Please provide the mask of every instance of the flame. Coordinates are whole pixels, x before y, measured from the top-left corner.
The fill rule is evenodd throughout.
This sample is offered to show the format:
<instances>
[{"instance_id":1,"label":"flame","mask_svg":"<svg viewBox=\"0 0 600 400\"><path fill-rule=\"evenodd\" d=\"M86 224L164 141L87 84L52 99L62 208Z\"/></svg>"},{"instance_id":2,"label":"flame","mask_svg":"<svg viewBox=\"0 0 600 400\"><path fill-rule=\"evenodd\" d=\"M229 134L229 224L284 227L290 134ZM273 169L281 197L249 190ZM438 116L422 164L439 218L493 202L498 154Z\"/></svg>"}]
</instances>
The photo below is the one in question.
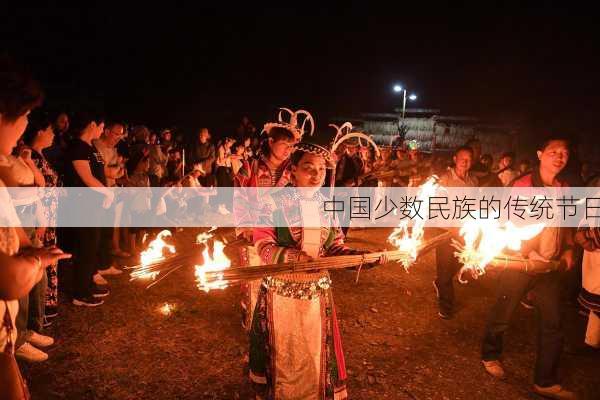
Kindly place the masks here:
<instances>
[{"instance_id":1,"label":"flame","mask_svg":"<svg viewBox=\"0 0 600 400\"><path fill-rule=\"evenodd\" d=\"M465 242L465 246L456 246L459 251L455 254L463 265L459 274L459 281L464 282L461 277L464 272L469 271L476 277L484 274L486 266L496 257L500 255L506 248L515 251L519 251L523 241L531 239L540 233L544 228L546 224L540 223L522 227L518 227L509 221L502 227L497 220L482 220L478 219L466 221L460 230L460 234L463 238Z\"/></svg>"},{"instance_id":2,"label":"flame","mask_svg":"<svg viewBox=\"0 0 600 400\"><path fill-rule=\"evenodd\" d=\"M140 267L135 269L131 274L131 279L150 279L154 280L159 273L155 271L149 271L144 267L156 263L165 259L164 253L165 249L171 253L175 253L175 247L165 242L164 238L173 236L169 230L164 230L159 233L155 239L150 242L147 249L141 252L140 257L141 263Z\"/></svg>"},{"instance_id":3,"label":"flame","mask_svg":"<svg viewBox=\"0 0 600 400\"><path fill-rule=\"evenodd\" d=\"M195 275L198 288L208 293L210 290L217 289L225 289L228 285L228 281L223 279L223 274L221 273L214 274L217 278L208 282L207 275L208 272L214 273L215 272L222 271L230 267L230 261L224 253L224 244L220 241L215 241L213 255L211 258L208 252L208 248L205 248L202 254L204 261L204 265L195 265Z\"/></svg>"},{"instance_id":4,"label":"flame","mask_svg":"<svg viewBox=\"0 0 600 400\"><path fill-rule=\"evenodd\" d=\"M214 232L217 228L216 226L212 226L211 229L206 232L203 232L197 235L196 240L196 244L204 244L215 235L210 232Z\"/></svg>"},{"instance_id":5,"label":"flame","mask_svg":"<svg viewBox=\"0 0 600 400\"><path fill-rule=\"evenodd\" d=\"M416 260L418 247L422 242L424 231L424 227L428 218L417 218L410 233L408 229L409 219L403 219L390 235L387 241L399 249L398 250L407 252L410 256L401 260L403 267L407 270L412 263ZM439 188L438 180L438 176L431 176L420 188L416 198L423 199L433 197Z\"/></svg>"},{"instance_id":6,"label":"flame","mask_svg":"<svg viewBox=\"0 0 600 400\"><path fill-rule=\"evenodd\" d=\"M168 303L166 303L160 307L159 310L160 313L166 316L168 316L174 311L175 311L176 306Z\"/></svg>"}]
</instances>

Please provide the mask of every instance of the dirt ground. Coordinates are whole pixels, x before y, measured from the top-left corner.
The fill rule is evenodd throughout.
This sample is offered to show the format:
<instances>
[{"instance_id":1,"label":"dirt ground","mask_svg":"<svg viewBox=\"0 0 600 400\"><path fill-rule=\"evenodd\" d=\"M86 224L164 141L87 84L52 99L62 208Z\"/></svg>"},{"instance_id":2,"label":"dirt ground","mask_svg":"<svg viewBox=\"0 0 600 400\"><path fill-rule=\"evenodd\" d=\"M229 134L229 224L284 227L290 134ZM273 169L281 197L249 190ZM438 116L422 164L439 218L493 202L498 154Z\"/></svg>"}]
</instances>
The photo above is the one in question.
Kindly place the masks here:
<instances>
[{"instance_id":1,"label":"dirt ground","mask_svg":"<svg viewBox=\"0 0 600 400\"><path fill-rule=\"evenodd\" d=\"M22 367L35 399L246 399L251 397L243 361L247 343L240 326L239 287L234 287L206 294L195 287L192 267L180 269L151 289L146 290L141 282L130 282L126 275L110 278L111 294L103 306L96 308L77 308L66 302L61 304L60 315L47 331L58 341L49 351L50 359L44 363ZM505 364L508 374L506 381L496 381L485 373L480 362L480 343L487 314L493 299L495 277L493 273L467 285L456 284L459 311L454 319L447 321L439 319L432 284L435 272L435 255L431 253L421 258L407 274L401 266L393 264L362 272L357 285L353 271L336 271L332 273L334 296L338 309L349 376L348 386L350 399L537 399L530 391L536 339L536 324L534 311L519 308L506 339ZM579 391L583 399L600 399L600 356L575 356L564 354L561 371L566 387ZM390 230L371 230L350 230L349 243L355 247L380 249ZM585 320L572 309L566 309L566 327L570 344L582 341ZM167 302L176 308L169 317L160 313L158 308ZM191 243L193 234L189 228L180 236L179 241Z\"/></svg>"}]
</instances>

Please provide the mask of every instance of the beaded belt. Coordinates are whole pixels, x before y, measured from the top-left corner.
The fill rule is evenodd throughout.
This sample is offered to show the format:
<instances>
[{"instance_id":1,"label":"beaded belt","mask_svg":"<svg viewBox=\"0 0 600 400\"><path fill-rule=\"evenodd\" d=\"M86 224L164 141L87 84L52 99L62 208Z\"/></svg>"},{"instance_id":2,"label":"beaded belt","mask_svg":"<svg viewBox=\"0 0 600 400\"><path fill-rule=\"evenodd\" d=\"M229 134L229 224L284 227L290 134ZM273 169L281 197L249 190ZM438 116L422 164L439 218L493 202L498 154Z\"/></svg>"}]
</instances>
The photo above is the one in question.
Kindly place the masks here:
<instances>
[{"instance_id":1,"label":"beaded belt","mask_svg":"<svg viewBox=\"0 0 600 400\"><path fill-rule=\"evenodd\" d=\"M328 290L331 286L331 279L327 276L320 275L321 277L315 280L300 281L283 279L276 277L267 277L263 279L263 285L268 289L274 290L276 294L286 297L305 300L311 300L321 296L325 290Z\"/></svg>"}]
</instances>

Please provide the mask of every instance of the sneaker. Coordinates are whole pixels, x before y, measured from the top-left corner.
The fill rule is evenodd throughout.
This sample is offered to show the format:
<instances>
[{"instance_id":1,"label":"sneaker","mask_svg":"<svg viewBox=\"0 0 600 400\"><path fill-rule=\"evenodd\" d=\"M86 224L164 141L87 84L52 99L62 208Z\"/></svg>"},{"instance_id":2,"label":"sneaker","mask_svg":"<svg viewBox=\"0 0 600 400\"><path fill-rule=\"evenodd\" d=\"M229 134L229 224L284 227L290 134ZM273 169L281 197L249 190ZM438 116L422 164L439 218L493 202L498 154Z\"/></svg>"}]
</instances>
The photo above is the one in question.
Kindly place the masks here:
<instances>
[{"instance_id":1,"label":"sneaker","mask_svg":"<svg viewBox=\"0 0 600 400\"><path fill-rule=\"evenodd\" d=\"M81 298L73 298L72 303L77 306L82 306L93 307L102 305L105 302L102 300L92 296L87 296L89 297Z\"/></svg>"},{"instance_id":2,"label":"sneaker","mask_svg":"<svg viewBox=\"0 0 600 400\"><path fill-rule=\"evenodd\" d=\"M533 309L535 308L534 301L534 295L530 292L528 292L525 296L520 302L523 307L527 309Z\"/></svg>"},{"instance_id":3,"label":"sneaker","mask_svg":"<svg viewBox=\"0 0 600 400\"><path fill-rule=\"evenodd\" d=\"M524 308L529 310L534 309L534 305L528 300L530 299L524 299L520 301L520 303Z\"/></svg>"},{"instance_id":4,"label":"sneaker","mask_svg":"<svg viewBox=\"0 0 600 400\"><path fill-rule=\"evenodd\" d=\"M100 298L108 296L110 293L110 291L106 288L96 286L92 289L92 293L93 297L98 298Z\"/></svg>"},{"instance_id":5,"label":"sneaker","mask_svg":"<svg viewBox=\"0 0 600 400\"><path fill-rule=\"evenodd\" d=\"M46 318L53 318L57 316L58 315L58 311L57 307L52 307L46 306L44 312Z\"/></svg>"},{"instance_id":6,"label":"sneaker","mask_svg":"<svg viewBox=\"0 0 600 400\"><path fill-rule=\"evenodd\" d=\"M494 377L498 379L503 379L505 376L505 372L503 367L500 361L498 360L494 360L488 361L482 360L482 363L487 373Z\"/></svg>"},{"instance_id":7,"label":"sneaker","mask_svg":"<svg viewBox=\"0 0 600 400\"><path fill-rule=\"evenodd\" d=\"M26 342L16 350L15 355L16 358L29 362L42 362L48 360L48 354L38 349L32 345L28 342Z\"/></svg>"},{"instance_id":8,"label":"sneaker","mask_svg":"<svg viewBox=\"0 0 600 400\"><path fill-rule=\"evenodd\" d=\"M96 285L108 285L108 282L98 273L97 273L93 276L93 280Z\"/></svg>"},{"instance_id":9,"label":"sneaker","mask_svg":"<svg viewBox=\"0 0 600 400\"><path fill-rule=\"evenodd\" d=\"M103 270L99 270L98 273L102 276L115 275L119 275L123 273L123 271L117 268L113 265L112 265L108 268Z\"/></svg>"},{"instance_id":10,"label":"sneaker","mask_svg":"<svg viewBox=\"0 0 600 400\"><path fill-rule=\"evenodd\" d=\"M52 337L43 335L38 333L34 331L28 331L31 332L29 339L28 337L28 342L37 347L48 347L54 344L54 340Z\"/></svg>"},{"instance_id":11,"label":"sneaker","mask_svg":"<svg viewBox=\"0 0 600 400\"><path fill-rule=\"evenodd\" d=\"M439 308L438 315L441 319L448 320L452 319L453 315L452 311Z\"/></svg>"},{"instance_id":12,"label":"sneaker","mask_svg":"<svg viewBox=\"0 0 600 400\"><path fill-rule=\"evenodd\" d=\"M560 385L554 385L547 387L543 387L533 384L533 392L539 395L550 399L567 400L574 400L578 398L576 393L566 390Z\"/></svg>"}]
</instances>

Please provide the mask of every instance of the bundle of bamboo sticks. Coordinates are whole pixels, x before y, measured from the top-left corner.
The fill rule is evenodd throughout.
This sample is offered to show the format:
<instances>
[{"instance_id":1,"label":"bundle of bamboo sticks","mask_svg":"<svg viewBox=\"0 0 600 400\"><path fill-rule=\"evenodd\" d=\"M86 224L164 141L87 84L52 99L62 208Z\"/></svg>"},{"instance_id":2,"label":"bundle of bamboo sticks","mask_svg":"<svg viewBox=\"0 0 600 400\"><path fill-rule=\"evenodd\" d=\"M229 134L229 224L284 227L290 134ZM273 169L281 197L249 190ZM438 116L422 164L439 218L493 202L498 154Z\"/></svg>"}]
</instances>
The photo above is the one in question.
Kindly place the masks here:
<instances>
[{"instance_id":1,"label":"bundle of bamboo sticks","mask_svg":"<svg viewBox=\"0 0 600 400\"><path fill-rule=\"evenodd\" d=\"M130 274L130 281L137 280L149 280L154 281L147 286L148 288L153 286L170 274L184 266L189 265L193 265L197 263L202 259L198 250L199 246L206 243L194 243L192 247L183 252L179 252L172 255L168 255L163 258L151 263L145 264L140 264L124 268L132 271ZM237 239L232 239L224 235L219 235L223 242L230 246L236 245L245 240ZM214 233L205 239L208 241L216 234ZM206 233L215 232L217 229L212 228ZM156 279L159 275L161 279Z\"/></svg>"},{"instance_id":2,"label":"bundle of bamboo sticks","mask_svg":"<svg viewBox=\"0 0 600 400\"><path fill-rule=\"evenodd\" d=\"M497 270L506 269L530 273L543 273L561 269L563 265L561 261L552 260L546 261L526 258L520 255L499 254L492 259L487 265L483 266L464 265L461 269L458 275L458 279L460 283L466 283L469 281L462 276L468 272L475 280L489 270ZM462 246L455 241L454 246L459 252L455 253L458 257L462 250Z\"/></svg>"},{"instance_id":3,"label":"bundle of bamboo sticks","mask_svg":"<svg viewBox=\"0 0 600 400\"><path fill-rule=\"evenodd\" d=\"M382 255L386 255L389 261L400 261L412 257L409 252L400 250L376 252L356 255L348 255L325 257L310 261L282 263L266 265L255 266L233 267L218 271L204 271L206 286L210 287L210 283L226 281L228 285L245 281L260 279L267 276L274 276L293 273L310 272L321 270L343 269L353 267L361 267L366 264L376 263ZM417 255L423 254L439 245L450 238L450 234L446 232L424 242L417 247Z\"/></svg>"},{"instance_id":4,"label":"bundle of bamboo sticks","mask_svg":"<svg viewBox=\"0 0 600 400\"><path fill-rule=\"evenodd\" d=\"M488 265L494 268L499 268L517 270L527 272L538 273L561 269L561 262L554 260L546 261L530 259L518 256L502 254L495 257Z\"/></svg>"},{"instance_id":5,"label":"bundle of bamboo sticks","mask_svg":"<svg viewBox=\"0 0 600 400\"><path fill-rule=\"evenodd\" d=\"M198 258L199 260L199 253L195 250L194 252L178 253L172 256L165 257L164 259L145 265L141 264L129 267L126 268L132 270L130 274L130 281L151 279L153 281L145 288L149 288L153 286L175 271L187 265L193 265ZM159 275L161 279L156 279Z\"/></svg>"}]
</instances>

